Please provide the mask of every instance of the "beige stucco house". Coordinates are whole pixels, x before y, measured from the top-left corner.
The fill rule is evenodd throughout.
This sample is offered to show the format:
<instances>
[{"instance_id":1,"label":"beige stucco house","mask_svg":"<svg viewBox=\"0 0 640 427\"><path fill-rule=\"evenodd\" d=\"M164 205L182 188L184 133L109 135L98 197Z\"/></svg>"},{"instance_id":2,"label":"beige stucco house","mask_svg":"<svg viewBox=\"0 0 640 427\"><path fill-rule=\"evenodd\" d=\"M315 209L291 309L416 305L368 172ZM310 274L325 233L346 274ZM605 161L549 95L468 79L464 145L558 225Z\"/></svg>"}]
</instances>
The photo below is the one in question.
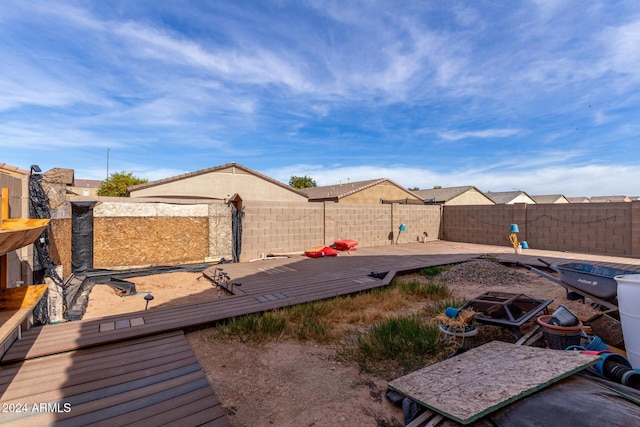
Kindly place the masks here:
<instances>
[{"instance_id":1,"label":"beige stucco house","mask_svg":"<svg viewBox=\"0 0 640 427\"><path fill-rule=\"evenodd\" d=\"M590 202L593 203L603 203L624 202L631 202L631 198L629 196L619 195L614 195L612 196L594 196L590 197Z\"/></svg>"},{"instance_id":2,"label":"beige stucco house","mask_svg":"<svg viewBox=\"0 0 640 427\"><path fill-rule=\"evenodd\" d=\"M425 190L417 190L412 192L419 196L429 204L454 205L494 205L495 203L483 193L475 187L471 186L462 186L458 187L437 188Z\"/></svg>"},{"instance_id":3,"label":"beige stucco house","mask_svg":"<svg viewBox=\"0 0 640 427\"><path fill-rule=\"evenodd\" d=\"M565 204L570 203L569 199L564 196L565 195L557 194L555 195L536 195L530 197L538 204Z\"/></svg>"},{"instance_id":4,"label":"beige stucco house","mask_svg":"<svg viewBox=\"0 0 640 427\"><path fill-rule=\"evenodd\" d=\"M533 204L537 204L526 192L520 191L510 191L508 192L485 192L486 196L493 200L495 204L514 204L518 203Z\"/></svg>"},{"instance_id":5,"label":"beige stucco house","mask_svg":"<svg viewBox=\"0 0 640 427\"><path fill-rule=\"evenodd\" d=\"M570 203L590 203L590 199L587 197L583 196L579 196L577 197L567 197Z\"/></svg>"},{"instance_id":6,"label":"beige stucco house","mask_svg":"<svg viewBox=\"0 0 640 427\"><path fill-rule=\"evenodd\" d=\"M237 194L244 200L261 201L306 202L307 198L305 194L285 184L237 163L230 163L223 165L129 187L127 195L131 198L183 198L198 199L227 200Z\"/></svg>"},{"instance_id":7,"label":"beige stucco house","mask_svg":"<svg viewBox=\"0 0 640 427\"><path fill-rule=\"evenodd\" d=\"M307 195L310 201L316 202L323 201L330 201L342 203L367 204L393 203L412 204L424 204L423 199L414 193L386 178L379 179L342 183L336 185L308 188L303 190Z\"/></svg>"},{"instance_id":8,"label":"beige stucco house","mask_svg":"<svg viewBox=\"0 0 640 427\"><path fill-rule=\"evenodd\" d=\"M81 179L74 179L73 184L67 187L67 190L71 193L75 195L87 197L97 197L97 192L103 182L101 180Z\"/></svg>"}]
</instances>

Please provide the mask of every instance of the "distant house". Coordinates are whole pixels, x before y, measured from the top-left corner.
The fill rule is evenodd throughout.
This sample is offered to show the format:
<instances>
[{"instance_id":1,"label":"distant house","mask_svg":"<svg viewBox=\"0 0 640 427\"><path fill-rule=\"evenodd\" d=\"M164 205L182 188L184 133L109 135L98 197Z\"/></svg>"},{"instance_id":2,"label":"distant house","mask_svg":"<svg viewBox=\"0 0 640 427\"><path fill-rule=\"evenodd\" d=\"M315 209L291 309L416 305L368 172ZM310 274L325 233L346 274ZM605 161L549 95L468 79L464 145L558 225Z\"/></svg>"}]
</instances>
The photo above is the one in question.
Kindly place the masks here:
<instances>
[{"instance_id":1,"label":"distant house","mask_svg":"<svg viewBox=\"0 0 640 427\"><path fill-rule=\"evenodd\" d=\"M415 204L424 204L423 199L414 193L386 178L354 182L341 183L336 185L307 188L303 190L308 197L312 202L329 201L344 203L369 204L392 203Z\"/></svg>"},{"instance_id":2,"label":"distant house","mask_svg":"<svg viewBox=\"0 0 640 427\"><path fill-rule=\"evenodd\" d=\"M588 197L570 197L566 198L568 199L570 203L590 203L590 201Z\"/></svg>"},{"instance_id":3,"label":"distant house","mask_svg":"<svg viewBox=\"0 0 640 427\"><path fill-rule=\"evenodd\" d=\"M525 192L521 191L510 191L508 192L485 192L486 196L490 198L495 204L511 204L520 203L533 204L537 203Z\"/></svg>"},{"instance_id":4,"label":"distant house","mask_svg":"<svg viewBox=\"0 0 640 427\"><path fill-rule=\"evenodd\" d=\"M74 179L73 185L67 187L68 192L80 196L89 196L93 197L97 196L97 191L100 187L102 183L102 180L79 179Z\"/></svg>"},{"instance_id":5,"label":"distant house","mask_svg":"<svg viewBox=\"0 0 640 427\"><path fill-rule=\"evenodd\" d=\"M563 195L560 194L556 195L543 195L529 196L534 200L536 204L566 204L571 202Z\"/></svg>"},{"instance_id":6,"label":"distant house","mask_svg":"<svg viewBox=\"0 0 640 427\"><path fill-rule=\"evenodd\" d=\"M627 196L615 195L613 196L592 196L589 200L593 203L599 203L620 202L631 202L631 198Z\"/></svg>"},{"instance_id":7,"label":"distant house","mask_svg":"<svg viewBox=\"0 0 640 427\"><path fill-rule=\"evenodd\" d=\"M169 198L184 198L222 200L227 200L237 194L244 200L261 201L279 201L286 202L307 201L306 195L300 191L292 187L237 163L231 163L223 165L146 183L135 185L128 188L128 196L132 198L148 198L152 197Z\"/></svg>"},{"instance_id":8,"label":"distant house","mask_svg":"<svg viewBox=\"0 0 640 427\"><path fill-rule=\"evenodd\" d=\"M475 187L471 186L461 186L459 187L437 188L425 190L416 190L412 192L421 197L428 204L455 205L494 205L495 203L483 193Z\"/></svg>"}]
</instances>

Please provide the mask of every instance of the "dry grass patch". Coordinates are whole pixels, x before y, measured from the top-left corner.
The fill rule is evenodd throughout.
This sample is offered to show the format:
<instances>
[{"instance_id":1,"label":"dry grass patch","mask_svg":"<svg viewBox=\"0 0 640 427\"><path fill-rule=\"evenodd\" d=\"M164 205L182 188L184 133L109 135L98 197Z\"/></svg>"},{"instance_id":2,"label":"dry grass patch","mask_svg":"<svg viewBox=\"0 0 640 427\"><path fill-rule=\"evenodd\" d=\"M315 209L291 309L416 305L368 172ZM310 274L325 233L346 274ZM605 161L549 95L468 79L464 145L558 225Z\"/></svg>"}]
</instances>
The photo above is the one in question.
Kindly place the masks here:
<instances>
[{"instance_id":1,"label":"dry grass patch","mask_svg":"<svg viewBox=\"0 0 640 427\"><path fill-rule=\"evenodd\" d=\"M419 273L396 277L388 287L375 289L360 294L301 304L263 314L249 315L234 319L225 325L219 327L209 336L209 340L235 340L258 346L268 342L291 340L336 345L338 357L356 362L363 371L375 373L384 377L398 375L445 358L450 355L455 344L440 332L436 316L442 314L447 306L460 307L465 300L452 298L448 288L437 277L443 268L423 270Z\"/></svg>"}]
</instances>

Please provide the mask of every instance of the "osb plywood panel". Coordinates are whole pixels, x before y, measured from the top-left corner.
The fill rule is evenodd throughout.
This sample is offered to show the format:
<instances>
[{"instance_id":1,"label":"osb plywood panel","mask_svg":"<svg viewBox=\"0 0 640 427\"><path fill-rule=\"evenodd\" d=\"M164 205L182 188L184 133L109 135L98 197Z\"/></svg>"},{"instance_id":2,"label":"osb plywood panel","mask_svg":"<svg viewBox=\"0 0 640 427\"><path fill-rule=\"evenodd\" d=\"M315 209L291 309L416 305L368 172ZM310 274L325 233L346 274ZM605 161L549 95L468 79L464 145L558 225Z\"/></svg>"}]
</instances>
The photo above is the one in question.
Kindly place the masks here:
<instances>
[{"instance_id":1,"label":"osb plywood panel","mask_svg":"<svg viewBox=\"0 0 640 427\"><path fill-rule=\"evenodd\" d=\"M587 355L577 352L567 352L517 345L498 341L494 341L442 362L427 367L392 381L389 387L433 410L460 423L467 424L514 401L518 400L591 365L600 360L598 356Z\"/></svg>"},{"instance_id":2,"label":"osb plywood panel","mask_svg":"<svg viewBox=\"0 0 640 427\"><path fill-rule=\"evenodd\" d=\"M203 262L208 255L209 247L208 217L155 217L141 218L137 217L121 218L94 217L94 267L99 268L153 265L165 265L189 262Z\"/></svg>"},{"instance_id":3,"label":"osb plywood panel","mask_svg":"<svg viewBox=\"0 0 640 427\"><path fill-rule=\"evenodd\" d=\"M207 217L209 208L207 204L182 205L162 203L144 203L122 202L101 202L96 204L93 210L94 217L168 217L176 216L179 217Z\"/></svg>"},{"instance_id":4,"label":"osb plywood panel","mask_svg":"<svg viewBox=\"0 0 640 427\"><path fill-rule=\"evenodd\" d=\"M52 219L49 224L49 232L50 242L49 251L52 261L57 265L61 265L63 269L62 275L65 280L71 273L71 246L72 222L70 218L65 219Z\"/></svg>"}]
</instances>

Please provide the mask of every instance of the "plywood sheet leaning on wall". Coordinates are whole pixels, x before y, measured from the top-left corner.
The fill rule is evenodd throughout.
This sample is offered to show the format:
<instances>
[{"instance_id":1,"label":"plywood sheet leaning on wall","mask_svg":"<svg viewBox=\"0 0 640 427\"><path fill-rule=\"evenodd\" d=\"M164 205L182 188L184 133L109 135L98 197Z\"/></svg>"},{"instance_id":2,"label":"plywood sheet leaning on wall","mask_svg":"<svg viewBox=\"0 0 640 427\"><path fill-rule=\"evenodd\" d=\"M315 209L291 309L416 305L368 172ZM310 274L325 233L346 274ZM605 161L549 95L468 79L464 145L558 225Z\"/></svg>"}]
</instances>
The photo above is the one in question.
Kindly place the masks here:
<instances>
[{"instance_id":1,"label":"plywood sheet leaning on wall","mask_svg":"<svg viewBox=\"0 0 640 427\"><path fill-rule=\"evenodd\" d=\"M204 261L209 252L209 229L207 217L94 217L94 268L128 267L154 265L166 265Z\"/></svg>"}]
</instances>

